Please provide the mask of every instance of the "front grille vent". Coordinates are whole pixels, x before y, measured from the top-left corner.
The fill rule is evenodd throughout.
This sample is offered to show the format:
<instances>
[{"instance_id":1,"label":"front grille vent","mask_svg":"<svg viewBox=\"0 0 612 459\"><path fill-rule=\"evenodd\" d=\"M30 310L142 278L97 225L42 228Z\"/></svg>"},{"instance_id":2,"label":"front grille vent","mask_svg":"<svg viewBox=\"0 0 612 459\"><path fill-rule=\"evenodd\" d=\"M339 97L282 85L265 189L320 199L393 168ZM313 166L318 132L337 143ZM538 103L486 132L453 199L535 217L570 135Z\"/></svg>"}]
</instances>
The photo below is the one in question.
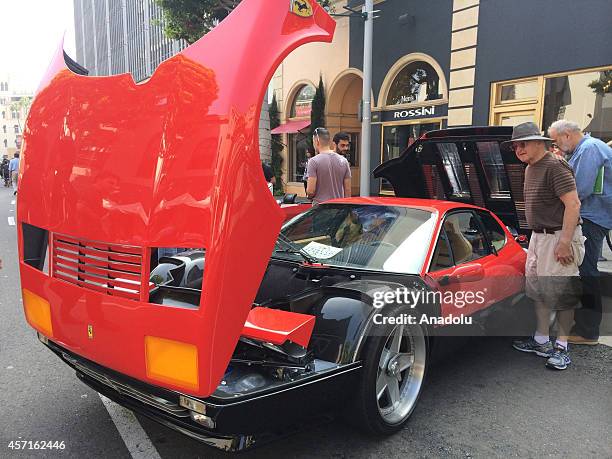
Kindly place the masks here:
<instances>
[{"instance_id":1,"label":"front grille vent","mask_svg":"<svg viewBox=\"0 0 612 459\"><path fill-rule=\"evenodd\" d=\"M142 286L143 249L139 247L80 240L69 236L53 234L53 277L92 290L109 295L139 300L141 296Z\"/></svg>"}]
</instances>

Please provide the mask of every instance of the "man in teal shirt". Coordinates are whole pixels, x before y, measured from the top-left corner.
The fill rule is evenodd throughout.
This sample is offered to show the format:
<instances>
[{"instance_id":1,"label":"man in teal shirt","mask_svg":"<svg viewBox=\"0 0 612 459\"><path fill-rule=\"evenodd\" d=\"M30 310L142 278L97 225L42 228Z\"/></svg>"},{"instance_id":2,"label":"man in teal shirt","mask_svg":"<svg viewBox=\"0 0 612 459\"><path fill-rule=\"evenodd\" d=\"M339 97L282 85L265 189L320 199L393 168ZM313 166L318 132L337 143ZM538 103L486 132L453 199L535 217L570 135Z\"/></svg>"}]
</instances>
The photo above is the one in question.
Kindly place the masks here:
<instances>
[{"instance_id":1,"label":"man in teal shirt","mask_svg":"<svg viewBox=\"0 0 612 459\"><path fill-rule=\"evenodd\" d=\"M575 325L572 336L567 340L571 343L578 344L594 345L598 343L600 325L602 317L602 305L600 279L597 263L603 246L603 241L607 232L612 228L612 149L602 141L582 133L577 123L560 119L549 127L549 135L561 150L570 156L569 163L575 174L577 189L581 204L582 232L587 239L585 243L585 257L579 271L584 285L584 294L582 300L582 308L575 312Z\"/></svg>"}]
</instances>

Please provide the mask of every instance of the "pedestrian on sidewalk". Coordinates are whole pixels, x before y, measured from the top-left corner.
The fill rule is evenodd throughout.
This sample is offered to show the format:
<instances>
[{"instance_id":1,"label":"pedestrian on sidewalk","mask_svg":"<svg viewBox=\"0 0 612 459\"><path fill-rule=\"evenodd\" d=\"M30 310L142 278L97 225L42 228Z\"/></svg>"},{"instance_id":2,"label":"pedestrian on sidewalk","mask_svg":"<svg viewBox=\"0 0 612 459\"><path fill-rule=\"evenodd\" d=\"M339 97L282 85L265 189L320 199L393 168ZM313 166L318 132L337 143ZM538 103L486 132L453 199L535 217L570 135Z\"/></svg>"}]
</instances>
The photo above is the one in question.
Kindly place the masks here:
<instances>
[{"instance_id":1,"label":"pedestrian on sidewalk","mask_svg":"<svg viewBox=\"0 0 612 459\"><path fill-rule=\"evenodd\" d=\"M9 164L10 162L8 158L8 155L4 155L3 158L2 162L0 165L0 172L1 176L4 181L4 185L5 187L9 187L11 178L9 170Z\"/></svg>"},{"instance_id":2,"label":"pedestrian on sidewalk","mask_svg":"<svg viewBox=\"0 0 612 459\"><path fill-rule=\"evenodd\" d=\"M518 159L528 165L525 172L524 191L527 224L532 231L525 268L526 293L535 303L537 326L534 336L513 342L513 347L519 351L531 353L547 358L546 367L564 371L571 363L567 341L575 310L580 301L579 266L584 256L584 241L579 224L580 203L572 170L566 162L547 151L545 142L550 139L541 135L536 123L528 122L515 126L510 143ZM551 344L549 327L553 310L556 316L558 330L555 344Z\"/></svg>"},{"instance_id":3,"label":"pedestrian on sidewalk","mask_svg":"<svg viewBox=\"0 0 612 459\"><path fill-rule=\"evenodd\" d=\"M573 344L596 345L599 339L599 330L602 318L602 299L598 261L602 253L604 239L612 226L612 149L601 140L583 134L577 123L565 120L558 120L549 127L549 134L562 151L568 155L570 165L574 171L578 194L581 204L582 231L586 239L584 261L580 267L580 273L583 284L582 308L575 310L575 324L568 341Z\"/></svg>"},{"instance_id":4,"label":"pedestrian on sidewalk","mask_svg":"<svg viewBox=\"0 0 612 459\"><path fill-rule=\"evenodd\" d=\"M350 135L345 132L339 132L334 135L333 139L333 143L335 146L335 152L347 159L350 166L351 162L350 145Z\"/></svg>"},{"instance_id":5,"label":"pedestrian on sidewalk","mask_svg":"<svg viewBox=\"0 0 612 459\"><path fill-rule=\"evenodd\" d=\"M302 179L304 187L305 193L307 193L308 170L308 163L310 159L314 156L314 152L313 152L309 149L307 149L305 154L304 167L303 177Z\"/></svg>"},{"instance_id":6,"label":"pedestrian on sidewalk","mask_svg":"<svg viewBox=\"0 0 612 459\"><path fill-rule=\"evenodd\" d=\"M14 153L14 158L10 160L9 165L9 173L11 174L11 178L13 190L15 196L17 193L18 182L19 162L19 152Z\"/></svg>"},{"instance_id":7,"label":"pedestrian on sidewalk","mask_svg":"<svg viewBox=\"0 0 612 459\"><path fill-rule=\"evenodd\" d=\"M276 178L273 171L272 167L262 161L262 168L264 176L271 194L274 194L274 186L276 182Z\"/></svg>"},{"instance_id":8,"label":"pedestrian on sidewalk","mask_svg":"<svg viewBox=\"0 0 612 459\"><path fill-rule=\"evenodd\" d=\"M346 158L330 149L331 139L328 129L317 127L313 133L313 144L317 153L314 157L309 160L307 171L308 176L307 187L307 196L313 200L313 205L317 205L322 202L332 199L351 196L351 175L350 166Z\"/></svg>"}]
</instances>

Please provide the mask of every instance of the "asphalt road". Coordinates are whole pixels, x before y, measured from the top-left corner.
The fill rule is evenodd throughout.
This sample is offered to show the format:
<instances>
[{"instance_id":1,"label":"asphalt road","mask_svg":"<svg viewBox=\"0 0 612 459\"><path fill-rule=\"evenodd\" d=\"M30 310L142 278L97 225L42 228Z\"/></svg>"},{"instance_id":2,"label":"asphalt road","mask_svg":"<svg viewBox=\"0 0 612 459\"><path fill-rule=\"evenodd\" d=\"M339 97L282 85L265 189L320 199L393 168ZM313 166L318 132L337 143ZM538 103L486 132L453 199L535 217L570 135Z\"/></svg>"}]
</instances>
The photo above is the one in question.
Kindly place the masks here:
<instances>
[{"instance_id":1,"label":"asphalt road","mask_svg":"<svg viewBox=\"0 0 612 459\"><path fill-rule=\"evenodd\" d=\"M422 397L410 421L402 432L385 439L369 438L338 421L310 426L295 435L240 455L241 458L260 457L512 457L612 457L612 348L601 345L594 348L572 348L573 365L563 373L546 370L542 359L513 351L506 338L477 338L431 368ZM4 262L4 269L0 271L0 457L83 457L106 458L155 457L156 453L162 458L228 457L146 419L131 420L124 412L118 426L97 394L77 380L72 371L37 341L35 333L26 323L22 312L17 264L16 226L9 226L9 217L15 217L12 190L2 187L0 191L0 256ZM65 450L17 451L9 449L9 442L16 440L64 441Z\"/></svg>"}]
</instances>

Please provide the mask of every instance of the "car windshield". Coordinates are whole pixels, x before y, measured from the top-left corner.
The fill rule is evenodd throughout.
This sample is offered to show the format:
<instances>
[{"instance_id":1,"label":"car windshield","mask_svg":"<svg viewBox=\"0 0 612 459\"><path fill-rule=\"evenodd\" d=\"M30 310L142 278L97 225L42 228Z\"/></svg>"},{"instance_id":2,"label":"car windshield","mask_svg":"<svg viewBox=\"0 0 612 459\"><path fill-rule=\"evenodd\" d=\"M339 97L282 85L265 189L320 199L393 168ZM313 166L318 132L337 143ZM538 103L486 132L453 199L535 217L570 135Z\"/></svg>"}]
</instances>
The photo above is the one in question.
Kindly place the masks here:
<instances>
[{"instance_id":1,"label":"car windshield","mask_svg":"<svg viewBox=\"0 0 612 459\"><path fill-rule=\"evenodd\" d=\"M301 258L299 251L322 263L329 265L392 272L414 274L420 273L426 256L436 219L436 215L428 211L398 206L340 204L322 204L296 217L283 226L279 240L275 248L274 257ZM293 250L287 250L287 243L293 244Z\"/></svg>"}]
</instances>

